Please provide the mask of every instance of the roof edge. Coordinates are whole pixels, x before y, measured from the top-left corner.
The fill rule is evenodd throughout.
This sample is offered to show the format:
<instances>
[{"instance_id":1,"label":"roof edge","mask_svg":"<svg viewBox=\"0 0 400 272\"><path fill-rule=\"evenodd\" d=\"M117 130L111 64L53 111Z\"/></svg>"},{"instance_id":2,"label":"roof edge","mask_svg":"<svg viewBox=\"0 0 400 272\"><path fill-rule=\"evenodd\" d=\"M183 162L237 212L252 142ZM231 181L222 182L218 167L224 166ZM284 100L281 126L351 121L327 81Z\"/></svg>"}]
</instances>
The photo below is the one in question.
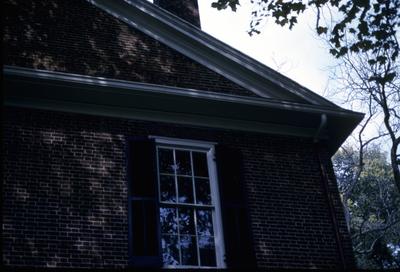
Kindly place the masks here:
<instances>
[{"instance_id":1,"label":"roof edge","mask_svg":"<svg viewBox=\"0 0 400 272\"><path fill-rule=\"evenodd\" d=\"M5 65L3 68L4 75L17 76L28 78L59 81L69 83L76 83L91 86L100 86L121 89L159 94L167 94L194 98L217 101L256 106L310 113L328 113L333 116L343 117L347 116L358 117L364 114L341 108L335 110L330 107L316 105L312 105L266 98L260 98L221 93L192 89L146 83L137 82L100 77L44 70Z\"/></svg>"}]
</instances>

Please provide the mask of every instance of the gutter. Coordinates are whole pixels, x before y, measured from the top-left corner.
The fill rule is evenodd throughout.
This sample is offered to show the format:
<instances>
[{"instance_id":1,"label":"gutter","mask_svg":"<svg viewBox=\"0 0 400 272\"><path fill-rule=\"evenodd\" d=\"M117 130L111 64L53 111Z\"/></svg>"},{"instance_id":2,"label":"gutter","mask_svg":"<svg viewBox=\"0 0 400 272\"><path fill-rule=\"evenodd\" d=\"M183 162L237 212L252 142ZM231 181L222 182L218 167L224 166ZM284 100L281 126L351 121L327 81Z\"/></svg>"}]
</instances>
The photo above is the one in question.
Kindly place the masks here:
<instances>
[{"instance_id":1,"label":"gutter","mask_svg":"<svg viewBox=\"0 0 400 272\"><path fill-rule=\"evenodd\" d=\"M321 178L323 186L323 189L329 209L329 214L332 222L337 248L339 254L341 266L340 269L346 271L347 269L344 251L343 245L340 236L339 226L335 215L335 211L333 202L333 198L330 192L329 187L329 180L327 175L326 170L321 158L321 151L319 137L322 131L327 125L327 118L326 114L322 114L320 124L314 137L314 144L315 152L319 165Z\"/></svg>"}]
</instances>

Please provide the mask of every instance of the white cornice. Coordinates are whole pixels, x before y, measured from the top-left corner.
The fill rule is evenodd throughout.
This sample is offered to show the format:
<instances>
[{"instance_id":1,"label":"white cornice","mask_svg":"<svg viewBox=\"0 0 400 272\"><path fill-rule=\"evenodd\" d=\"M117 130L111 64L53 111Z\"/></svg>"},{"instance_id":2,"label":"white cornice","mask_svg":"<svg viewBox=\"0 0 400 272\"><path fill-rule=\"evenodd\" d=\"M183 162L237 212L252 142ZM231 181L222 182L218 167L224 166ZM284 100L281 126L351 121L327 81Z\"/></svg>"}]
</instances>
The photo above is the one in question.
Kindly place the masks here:
<instances>
[{"instance_id":1,"label":"white cornice","mask_svg":"<svg viewBox=\"0 0 400 272\"><path fill-rule=\"evenodd\" d=\"M275 99L260 98L243 96L192 89L186 89L177 87L152 84L113 79L101 77L88 76L84 75L52 71L11 66L6 65L3 69L5 76L14 76L26 78L48 80L53 82L72 83L94 87L99 86L113 88L112 92L117 95L119 90L130 90L134 92L142 92L158 94L163 94L214 101L218 101L269 108L285 110L292 110L297 112L318 113L328 113L335 116L359 116L359 113L348 110L323 106L297 103Z\"/></svg>"}]
</instances>

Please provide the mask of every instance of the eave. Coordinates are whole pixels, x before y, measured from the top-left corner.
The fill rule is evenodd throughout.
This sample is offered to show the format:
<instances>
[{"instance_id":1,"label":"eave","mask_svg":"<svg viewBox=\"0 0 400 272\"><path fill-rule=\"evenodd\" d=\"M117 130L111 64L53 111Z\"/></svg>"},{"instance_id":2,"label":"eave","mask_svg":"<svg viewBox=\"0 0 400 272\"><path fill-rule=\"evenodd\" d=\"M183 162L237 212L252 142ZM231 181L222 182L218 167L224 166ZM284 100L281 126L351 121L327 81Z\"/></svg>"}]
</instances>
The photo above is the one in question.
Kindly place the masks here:
<instances>
[{"instance_id":1,"label":"eave","mask_svg":"<svg viewBox=\"0 0 400 272\"><path fill-rule=\"evenodd\" d=\"M330 151L332 155L362 119L363 114L337 108L296 103L269 99L246 97L165 86L72 74L7 66L3 68L4 74L5 106L12 106L61 111L104 116L192 125L212 128L227 129L314 138L320 125L321 115L325 113L328 119L327 127L318 137L327 141Z\"/></svg>"}]
</instances>

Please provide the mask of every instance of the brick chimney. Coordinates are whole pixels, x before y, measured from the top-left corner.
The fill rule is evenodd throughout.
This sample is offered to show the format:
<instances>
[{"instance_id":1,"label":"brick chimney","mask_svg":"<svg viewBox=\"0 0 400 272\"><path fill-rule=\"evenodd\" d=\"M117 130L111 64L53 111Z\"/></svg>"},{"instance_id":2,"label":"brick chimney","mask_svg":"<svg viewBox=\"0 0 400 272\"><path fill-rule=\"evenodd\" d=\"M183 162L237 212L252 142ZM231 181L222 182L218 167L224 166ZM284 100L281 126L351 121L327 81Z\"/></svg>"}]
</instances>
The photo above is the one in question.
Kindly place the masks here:
<instances>
[{"instance_id":1,"label":"brick chimney","mask_svg":"<svg viewBox=\"0 0 400 272\"><path fill-rule=\"evenodd\" d=\"M174 14L184 20L200 28L200 20L198 4L197 0L154 0L154 4L155 4L164 9Z\"/></svg>"}]
</instances>

